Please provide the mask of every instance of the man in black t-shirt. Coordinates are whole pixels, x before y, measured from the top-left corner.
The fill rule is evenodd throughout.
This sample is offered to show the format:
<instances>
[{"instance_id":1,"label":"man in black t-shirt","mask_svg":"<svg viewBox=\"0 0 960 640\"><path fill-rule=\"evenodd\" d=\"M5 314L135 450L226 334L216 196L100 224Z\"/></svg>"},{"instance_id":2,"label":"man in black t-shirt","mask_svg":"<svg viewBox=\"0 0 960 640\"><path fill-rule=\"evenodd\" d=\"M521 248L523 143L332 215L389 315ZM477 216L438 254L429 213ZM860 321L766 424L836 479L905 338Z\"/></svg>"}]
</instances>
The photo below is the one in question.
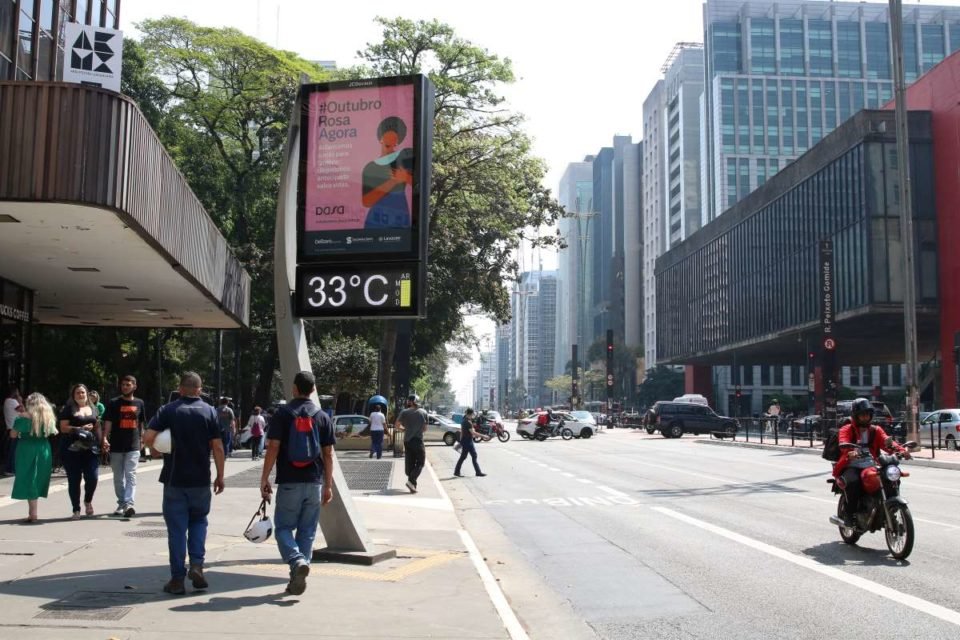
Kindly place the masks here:
<instances>
[{"instance_id":1,"label":"man in black t-shirt","mask_svg":"<svg viewBox=\"0 0 960 640\"><path fill-rule=\"evenodd\" d=\"M184 578L189 577L195 589L206 589L208 585L203 573L207 520L211 502L211 490L210 455L212 451L217 472L213 485L214 492L219 495L224 489L224 452L216 409L199 398L202 382L200 376L192 371L181 376L179 399L162 407L150 423L143 437L145 445L152 448L158 434L169 429L171 433L172 448L169 454L165 454L160 480L164 485L162 511L167 528L171 579L163 588L164 592L180 595L185 593ZM190 565L188 571L185 564L188 553Z\"/></svg>"},{"instance_id":2,"label":"man in black t-shirt","mask_svg":"<svg viewBox=\"0 0 960 640\"><path fill-rule=\"evenodd\" d=\"M140 457L140 444L142 431L145 423L145 410L143 401L134 397L137 386L136 378L130 374L121 378L120 387L121 395L109 401L104 417L103 449L110 452L110 459L118 508L112 514L116 516L131 517L135 514L136 471Z\"/></svg>"},{"instance_id":3,"label":"man in black t-shirt","mask_svg":"<svg viewBox=\"0 0 960 640\"><path fill-rule=\"evenodd\" d=\"M273 493L269 477L275 463L277 491L274 520L275 535L281 556L290 566L290 579L286 592L298 596L305 591L321 507L332 500L333 447L336 441L332 422L325 412L311 400L315 387L315 377L310 371L302 371L295 375L293 389L294 399L279 408L270 419L267 435L268 444L261 479L261 496L269 501ZM318 456L311 461L295 462L291 459L289 442L291 429L298 418L311 426L319 444Z\"/></svg>"}]
</instances>

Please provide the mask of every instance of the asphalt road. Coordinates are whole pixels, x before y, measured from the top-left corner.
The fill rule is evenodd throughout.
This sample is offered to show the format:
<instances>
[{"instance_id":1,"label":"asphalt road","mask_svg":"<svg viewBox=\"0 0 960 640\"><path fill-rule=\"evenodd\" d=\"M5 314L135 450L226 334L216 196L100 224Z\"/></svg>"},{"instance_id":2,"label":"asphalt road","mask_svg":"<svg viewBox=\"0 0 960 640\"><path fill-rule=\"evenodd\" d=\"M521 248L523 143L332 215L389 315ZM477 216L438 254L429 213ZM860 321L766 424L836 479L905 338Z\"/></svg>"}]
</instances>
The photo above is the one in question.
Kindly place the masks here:
<instances>
[{"instance_id":1,"label":"asphalt road","mask_svg":"<svg viewBox=\"0 0 960 640\"><path fill-rule=\"evenodd\" d=\"M816 456L704 444L691 436L672 441L632 430L610 430L588 440L509 441L479 444L480 464L489 477L474 478L468 462L462 479L451 476L457 453L444 446L428 447L431 462L518 616L532 638L877 638L960 638L960 598L955 561L960 529L960 471L911 467L902 489L914 516L918 541L908 561L899 563L889 556L882 533L864 535L857 547L844 544L829 519L837 504L826 483L828 464Z\"/></svg>"}]
</instances>

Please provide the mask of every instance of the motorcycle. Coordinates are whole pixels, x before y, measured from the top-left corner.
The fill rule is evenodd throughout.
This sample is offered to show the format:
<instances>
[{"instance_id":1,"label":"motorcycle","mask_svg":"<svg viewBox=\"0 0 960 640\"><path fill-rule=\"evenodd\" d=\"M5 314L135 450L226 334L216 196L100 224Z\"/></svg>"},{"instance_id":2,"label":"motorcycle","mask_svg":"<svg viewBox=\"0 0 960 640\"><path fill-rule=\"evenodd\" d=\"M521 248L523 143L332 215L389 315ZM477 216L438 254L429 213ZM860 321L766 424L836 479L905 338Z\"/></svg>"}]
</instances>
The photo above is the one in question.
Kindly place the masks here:
<instances>
[{"instance_id":1,"label":"motorcycle","mask_svg":"<svg viewBox=\"0 0 960 640\"><path fill-rule=\"evenodd\" d=\"M565 422L562 420L555 422L551 422L544 426L538 426L535 430L533 436L536 441L543 441L550 437L555 437L559 434L563 440L570 440L574 436L573 432L570 428L565 426Z\"/></svg>"},{"instance_id":2,"label":"motorcycle","mask_svg":"<svg viewBox=\"0 0 960 640\"><path fill-rule=\"evenodd\" d=\"M510 440L511 435L499 422L492 420L480 421L475 427L475 431L477 435L474 436L474 441L478 443L482 441L484 436L491 438L495 435L500 442L506 442Z\"/></svg>"},{"instance_id":3,"label":"motorcycle","mask_svg":"<svg viewBox=\"0 0 960 640\"><path fill-rule=\"evenodd\" d=\"M841 451L845 453L851 450L858 450L858 456L848 466L861 470L862 495L860 509L855 514L848 514L845 494L843 490L842 479L831 478L826 481L832 485L832 492L839 495L837 515L829 518L831 523L838 526L841 539L848 544L855 544L864 533L884 530L887 547L894 559L903 560L909 556L914 546L915 532L912 516L906 500L900 496L901 478L910 476L909 472L903 471L898 467L903 454L899 452L892 454L881 453L875 461L866 447L852 443L840 443ZM909 451L917 446L915 442L908 442L904 445ZM855 523L853 527L847 527L846 516ZM890 446L892 439L889 435L885 446Z\"/></svg>"}]
</instances>

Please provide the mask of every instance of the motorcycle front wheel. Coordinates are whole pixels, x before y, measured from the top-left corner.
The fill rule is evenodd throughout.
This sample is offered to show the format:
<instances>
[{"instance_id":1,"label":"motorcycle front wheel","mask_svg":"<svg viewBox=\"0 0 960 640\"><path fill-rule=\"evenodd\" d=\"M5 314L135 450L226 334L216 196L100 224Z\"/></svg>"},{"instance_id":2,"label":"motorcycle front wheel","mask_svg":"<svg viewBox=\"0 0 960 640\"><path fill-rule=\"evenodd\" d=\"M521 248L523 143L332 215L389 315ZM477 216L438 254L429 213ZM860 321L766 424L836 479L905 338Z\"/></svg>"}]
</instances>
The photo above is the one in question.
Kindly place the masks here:
<instances>
[{"instance_id":1,"label":"motorcycle front wheel","mask_svg":"<svg viewBox=\"0 0 960 640\"><path fill-rule=\"evenodd\" d=\"M840 535L843 541L848 544L855 544L860 538L862 534L852 528L848 528L843 526L838 527ZM842 519L843 519L847 512L846 505L846 497L841 493L838 503L837 512L837 516Z\"/></svg>"},{"instance_id":2,"label":"motorcycle front wheel","mask_svg":"<svg viewBox=\"0 0 960 640\"><path fill-rule=\"evenodd\" d=\"M911 554L914 543L915 533L913 519L908 506L903 504L896 504L890 508L890 518L893 524L893 529L885 526L885 536L887 545L893 557L898 560L904 560Z\"/></svg>"},{"instance_id":3,"label":"motorcycle front wheel","mask_svg":"<svg viewBox=\"0 0 960 640\"><path fill-rule=\"evenodd\" d=\"M504 443L508 441L509 441L511 436L509 432L508 432L504 430L500 432L499 432L497 436L499 441Z\"/></svg>"}]
</instances>

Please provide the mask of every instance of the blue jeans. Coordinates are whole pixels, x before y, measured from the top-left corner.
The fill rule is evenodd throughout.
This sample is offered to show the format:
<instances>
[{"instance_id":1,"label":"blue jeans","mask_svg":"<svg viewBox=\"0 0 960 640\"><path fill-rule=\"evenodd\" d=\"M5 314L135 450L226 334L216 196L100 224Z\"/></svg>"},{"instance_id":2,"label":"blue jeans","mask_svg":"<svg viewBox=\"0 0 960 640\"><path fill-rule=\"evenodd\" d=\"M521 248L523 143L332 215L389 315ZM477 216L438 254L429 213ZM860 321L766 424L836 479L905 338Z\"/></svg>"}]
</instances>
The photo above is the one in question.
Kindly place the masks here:
<instances>
[{"instance_id":1,"label":"blue jeans","mask_svg":"<svg viewBox=\"0 0 960 640\"><path fill-rule=\"evenodd\" d=\"M477 453L473 439L461 439L461 453L455 467L455 474L460 475L462 466L468 455L471 457L472 463L476 474L480 474L481 471L477 461Z\"/></svg>"},{"instance_id":2,"label":"blue jeans","mask_svg":"<svg viewBox=\"0 0 960 640\"><path fill-rule=\"evenodd\" d=\"M128 452L110 452L110 459L113 476L114 486L118 507L133 507L135 502L136 480L136 470L140 456L139 450Z\"/></svg>"},{"instance_id":3,"label":"blue jeans","mask_svg":"<svg viewBox=\"0 0 960 640\"><path fill-rule=\"evenodd\" d=\"M382 448L384 437L384 431L380 430L370 432L371 438L371 446L370 453L375 454L377 459L382 458Z\"/></svg>"},{"instance_id":4,"label":"blue jeans","mask_svg":"<svg viewBox=\"0 0 960 640\"><path fill-rule=\"evenodd\" d=\"M230 457L232 452L232 431L228 429L221 429L221 434L225 455L226 457Z\"/></svg>"},{"instance_id":5,"label":"blue jeans","mask_svg":"<svg viewBox=\"0 0 960 640\"><path fill-rule=\"evenodd\" d=\"M313 483L282 483L277 487L274 522L276 539L280 553L284 561L292 565L301 559L309 563L312 558L313 545L319 521L320 509L321 485Z\"/></svg>"},{"instance_id":6,"label":"blue jeans","mask_svg":"<svg viewBox=\"0 0 960 640\"><path fill-rule=\"evenodd\" d=\"M168 546L171 578L185 578L187 571L185 564L189 549L189 560L191 565L202 566L204 562L207 527L207 518L210 508L212 492L210 486L194 487L175 487L165 483L163 494L162 510L168 533Z\"/></svg>"}]
</instances>

